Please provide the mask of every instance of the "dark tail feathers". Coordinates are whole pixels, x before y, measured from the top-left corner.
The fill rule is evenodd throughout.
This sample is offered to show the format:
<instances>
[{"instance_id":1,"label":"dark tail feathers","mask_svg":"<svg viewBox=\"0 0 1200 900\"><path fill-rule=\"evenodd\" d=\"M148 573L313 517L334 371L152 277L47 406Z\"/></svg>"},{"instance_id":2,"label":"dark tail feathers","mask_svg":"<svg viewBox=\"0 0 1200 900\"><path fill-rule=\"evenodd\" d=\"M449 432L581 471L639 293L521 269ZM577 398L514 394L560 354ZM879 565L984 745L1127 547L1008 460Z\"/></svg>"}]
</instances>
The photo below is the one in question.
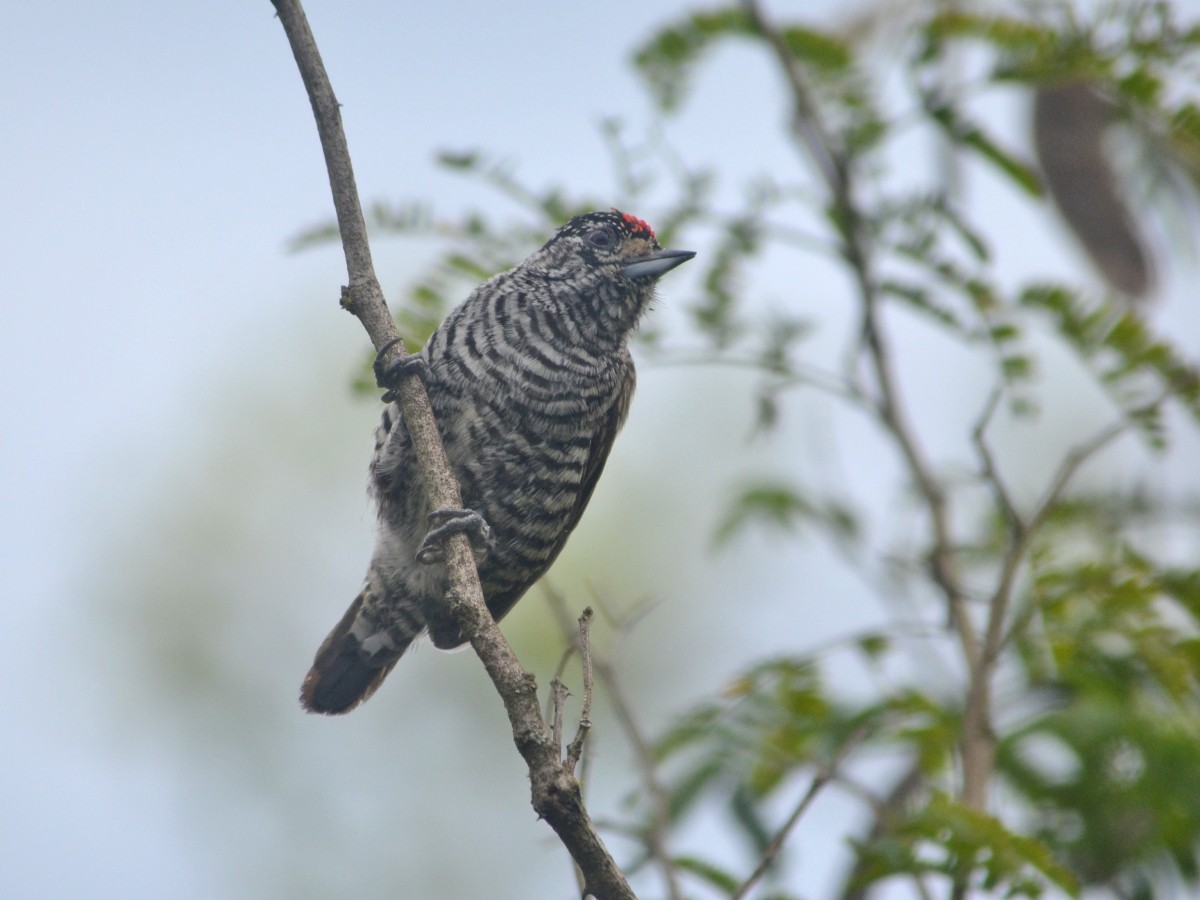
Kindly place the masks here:
<instances>
[{"instance_id":1,"label":"dark tail feathers","mask_svg":"<svg viewBox=\"0 0 1200 900\"><path fill-rule=\"evenodd\" d=\"M348 712L370 697L383 681L399 659L402 651L370 662L365 661L360 641L351 631L363 602L364 594L360 594L351 605L342 619L323 642L301 687L300 704L309 712L325 714L340 714Z\"/></svg>"}]
</instances>

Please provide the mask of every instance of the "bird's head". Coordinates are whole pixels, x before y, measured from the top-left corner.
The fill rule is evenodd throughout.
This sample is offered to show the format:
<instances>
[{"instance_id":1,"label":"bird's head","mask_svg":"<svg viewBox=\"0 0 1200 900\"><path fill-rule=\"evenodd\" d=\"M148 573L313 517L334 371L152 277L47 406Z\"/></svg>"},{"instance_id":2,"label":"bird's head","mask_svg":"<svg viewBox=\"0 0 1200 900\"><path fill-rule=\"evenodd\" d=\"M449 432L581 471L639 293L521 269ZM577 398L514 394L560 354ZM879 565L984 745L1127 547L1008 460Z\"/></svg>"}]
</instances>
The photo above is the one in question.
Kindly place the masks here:
<instances>
[{"instance_id":1,"label":"bird's head","mask_svg":"<svg viewBox=\"0 0 1200 900\"><path fill-rule=\"evenodd\" d=\"M640 218L615 210L594 212L574 217L558 230L524 265L532 275L552 283L552 291L559 299L579 306L578 312L584 313L607 331L624 338L633 328L653 297L654 287L659 277L695 256L695 251L662 249L652 229Z\"/></svg>"}]
</instances>

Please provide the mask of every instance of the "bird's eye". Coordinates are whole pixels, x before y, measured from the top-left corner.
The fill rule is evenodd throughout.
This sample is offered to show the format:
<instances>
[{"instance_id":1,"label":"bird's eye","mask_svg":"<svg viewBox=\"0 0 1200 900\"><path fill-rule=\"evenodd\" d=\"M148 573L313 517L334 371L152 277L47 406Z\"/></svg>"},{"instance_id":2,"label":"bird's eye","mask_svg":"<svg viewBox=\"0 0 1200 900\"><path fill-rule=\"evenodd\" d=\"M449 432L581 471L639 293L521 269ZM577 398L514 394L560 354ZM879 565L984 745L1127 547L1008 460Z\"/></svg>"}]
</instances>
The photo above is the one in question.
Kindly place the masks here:
<instances>
[{"instance_id":1,"label":"bird's eye","mask_svg":"<svg viewBox=\"0 0 1200 900\"><path fill-rule=\"evenodd\" d=\"M611 229L604 227L592 231L587 235L587 239L590 244L596 248L605 249L612 247L615 242L615 237Z\"/></svg>"}]
</instances>

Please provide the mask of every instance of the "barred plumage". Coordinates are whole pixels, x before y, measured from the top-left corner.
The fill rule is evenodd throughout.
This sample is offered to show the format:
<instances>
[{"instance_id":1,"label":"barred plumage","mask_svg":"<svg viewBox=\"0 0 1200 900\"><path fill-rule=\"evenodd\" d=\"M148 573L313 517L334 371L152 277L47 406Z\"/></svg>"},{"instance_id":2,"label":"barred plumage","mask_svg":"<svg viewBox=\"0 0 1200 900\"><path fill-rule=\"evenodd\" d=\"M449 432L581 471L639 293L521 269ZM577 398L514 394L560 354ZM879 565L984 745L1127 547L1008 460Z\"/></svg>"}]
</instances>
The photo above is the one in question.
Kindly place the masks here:
<instances>
[{"instance_id":1,"label":"barred plumage","mask_svg":"<svg viewBox=\"0 0 1200 900\"><path fill-rule=\"evenodd\" d=\"M657 278L695 254L685 251L663 251L647 224L616 210L575 217L519 266L484 283L442 323L421 353L428 391L450 463L460 482L464 505L487 521L491 537L478 565L484 596L494 618L501 619L554 561L583 513L629 409L636 376L626 342L651 300ZM376 547L362 591L318 651L301 691L302 704L311 712L344 713L371 695L408 647L427 629L435 646L449 649L463 643L459 629L443 606L447 575L441 562L421 563L415 559L429 528L426 502L398 405L384 407L369 474L380 517Z\"/></svg>"}]
</instances>

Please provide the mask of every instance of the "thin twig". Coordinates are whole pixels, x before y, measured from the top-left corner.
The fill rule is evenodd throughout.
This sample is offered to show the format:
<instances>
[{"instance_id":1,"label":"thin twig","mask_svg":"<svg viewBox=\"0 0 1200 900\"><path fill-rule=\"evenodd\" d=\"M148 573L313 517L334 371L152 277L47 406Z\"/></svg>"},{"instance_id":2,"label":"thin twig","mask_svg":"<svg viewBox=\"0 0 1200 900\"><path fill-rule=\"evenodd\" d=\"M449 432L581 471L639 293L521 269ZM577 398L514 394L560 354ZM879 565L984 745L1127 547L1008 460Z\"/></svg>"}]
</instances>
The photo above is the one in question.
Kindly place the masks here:
<instances>
[{"instance_id":1,"label":"thin twig","mask_svg":"<svg viewBox=\"0 0 1200 900\"><path fill-rule=\"evenodd\" d=\"M661 871L670 900L682 900L683 895L678 882L676 868L667 844L667 836L670 825L670 801L668 792L658 777L656 760L651 745L638 724L632 708L622 690L614 668L608 660L596 660L595 665L596 671L608 695L621 728L633 753L643 785L648 795L650 811L649 826L644 836L647 849Z\"/></svg>"},{"instance_id":2,"label":"thin twig","mask_svg":"<svg viewBox=\"0 0 1200 900\"><path fill-rule=\"evenodd\" d=\"M990 487L1001 510L1009 522L1012 531L1019 533L1025 530L1025 523L1013 500L1007 485L996 463L989 443L986 438L986 433L993 420L1003 394L1001 387L996 387L991 394L972 431L972 440L980 459L984 477Z\"/></svg>"},{"instance_id":3,"label":"thin twig","mask_svg":"<svg viewBox=\"0 0 1200 900\"><path fill-rule=\"evenodd\" d=\"M986 804L986 794L995 766L995 739L992 728L992 707L991 680L999 648L992 638L992 628L1006 616L1014 583L1024 553L1029 530L1014 502L994 458L985 434L998 407L1003 392L998 388L991 394L972 431L973 442L986 480L1008 523L1009 541L996 589L991 599L987 626L979 653L970 661L960 744L962 764L962 798L967 806L983 809ZM966 878L956 877L951 894L960 897L966 890Z\"/></svg>"},{"instance_id":4,"label":"thin twig","mask_svg":"<svg viewBox=\"0 0 1200 900\"><path fill-rule=\"evenodd\" d=\"M871 844L882 840L902 817L913 796L923 787L926 779L919 762L912 762L884 798L870 795L854 786L849 788L855 793L868 797L873 809L873 823L860 844L868 851ZM866 900L869 892L867 857L860 854L843 881L838 900ZM847 786L843 780L843 787Z\"/></svg>"},{"instance_id":5,"label":"thin twig","mask_svg":"<svg viewBox=\"0 0 1200 900\"><path fill-rule=\"evenodd\" d=\"M1020 549L1020 559L1011 560L1014 547L1006 558L999 589L1011 588L1016 569L1026 554L1029 543L1059 502L1081 467L1115 440L1133 427L1136 419L1161 407L1169 395L1165 392L1154 400L1125 414L1122 418L1099 430L1086 442L1072 449L1064 458L1025 526L1025 539ZM995 623L989 622L987 642L993 657L1009 644L1019 629L1020 621L1013 623L1005 632L1002 619ZM1008 569L1014 570L1012 575L1004 577Z\"/></svg>"},{"instance_id":6,"label":"thin twig","mask_svg":"<svg viewBox=\"0 0 1200 900\"><path fill-rule=\"evenodd\" d=\"M670 825L670 796L658 777L657 765L651 744L642 731L621 686L614 667L608 658L598 657L592 663L596 675L608 696L623 734L632 751L649 803L649 827L632 835L644 842L649 856L660 869L669 900L682 900L683 894L679 884L677 871L667 844L667 837ZM567 641L573 644L577 643L566 608L565 599L546 581L542 581L551 608ZM631 624L629 618L612 622L618 634L626 632ZM598 596L595 601L603 613L606 607ZM614 825L607 826L618 831L625 831L624 826Z\"/></svg>"},{"instance_id":7,"label":"thin twig","mask_svg":"<svg viewBox=\"0 0 1200 900\"><path fill-rule=\"evenodd\" d=\"M552 685L554 680L561 681L571 657L575 654L576 650L574 646L568 646L560 657L559 662L552 677ZM554 699L553 692L547 697L545 715L546 719L552 721Z\"/></svg>"},{"instance_id":8,"label":"thin twig","mask_svg":"<svg viewBox=\"0 0 1200 900\"><path fill-rule=\"evenodd\" d=\"M551 723L552 739L557 752L561 754L562 742L564 706L569 692L566 685L556 676L550 683L552 708Z\"/></svg>"},{"instance_id":9,"label":"thin twig","mask_svg":"<svg viewBox=\"0 0 1200 900\"><path fill-rule=\"evenodd\" d=\"M578 620L578 636L583 672L583 700L577 734L567 750L565 765L567 771L574 775L583 751L586 739L591 727L591 712L593 688L592 658L590 640L590 627L594 613L591 607L586 607Z\"/></svg>"},{"instance_id":10,"label":"thin twig","mask_svg":"<svg viewBox=\"0 0 1200 900\"><path fill-rule=\"evenodd\" d=\"M743 7L756 28L771 45L785 75L793 98L794 110L790 123L794 137L804 148L817 167L824 181L831 186L845 181L845 156L835 147L832 137L824 127L815 101L799 68L781 35L767 24L756 0L744 0Z\"/></svg>"},{"instance_id":11,"label":"thin twig","mask_svg":"<svg viewBox=\"0 0 1200 900\"><path fill-rule=\"evenodd\" d=\"M595 741L588 741L585 747L580 769L579 781L583 790L590 783L589 779ZM571 864L580 892L581 897L585 896L586 888L586 882L577 862L572 857ZM601 828L598 822L595 827Z\"/></svg>"},{"instance_id":12,"label":"thin twig","mask_svg":"<svg viewBox=\"0 0 1200 900\"><path fill-rule=\"evenodd\" d=\"M864 726L855 731L839 749L835 756L817 771L809 787L783 825L772 838L762 853L755 869L732 896L731 900L743 900L771 866L781 851L791 832L824 787L833 778L847 757L867 735L869 730Z\"/></svg>"},{"instance_id":13,"label":"thin twig","mask_svg":"<svg viewBox=\"0 0 1200 900\"><path fill-rule=\"evenodd\" d=\"M483 598L468 539L456 534L447 542L446 559L448 586L446 602L503 700L517 747L529 768L533 808L553 828L583 871L588 891L601 900L628 900L635 896L590 821L577 781L564 769L538 704L536 681L521 666L490 615ZM325 157L350 280L343 294L343 306L359 318L378 351L398 336L373 269L363 216L338 105L314 39L299 0L272 0L288 39L311 103ZM425 388L419 378L405 378L398 387L398 398L421 477L429 493L430 508L461 508L460 488L449 466ZM398 343L383 360L385 367L404 351Z\"/></svg>"},{"instance_id":14,"label":"thin twig","mask_svg":"<svg viewBox=\"0 0 1200 900\"><path fill-rule=\"evenodd\" d=\"M994 394L986 406L974 431L974 441L987 480L1009 523L1009 542L1002 561L995 589L990 599L978 660L970 671L964 714L962 742L963 798L965 804L979 808L985 806L987 787L994 773L996 742L991 726L992 710L991 680L1002 651L1015 633L1016 623L1009 625L1008 621L1018 575L1027 557L1030 545L1042 525L1057 505L1082 465L1130 428L1138 415L1156 408L1165 400L1165 395L1102 429L1066 454L1041 499L1029 516L1022 516L1011 498L986 439L986 430L998 401L998 394ZM965 879L958 878L952 890L952 898L964 897L967 889Z\"/></svg>"}]
</instances>

